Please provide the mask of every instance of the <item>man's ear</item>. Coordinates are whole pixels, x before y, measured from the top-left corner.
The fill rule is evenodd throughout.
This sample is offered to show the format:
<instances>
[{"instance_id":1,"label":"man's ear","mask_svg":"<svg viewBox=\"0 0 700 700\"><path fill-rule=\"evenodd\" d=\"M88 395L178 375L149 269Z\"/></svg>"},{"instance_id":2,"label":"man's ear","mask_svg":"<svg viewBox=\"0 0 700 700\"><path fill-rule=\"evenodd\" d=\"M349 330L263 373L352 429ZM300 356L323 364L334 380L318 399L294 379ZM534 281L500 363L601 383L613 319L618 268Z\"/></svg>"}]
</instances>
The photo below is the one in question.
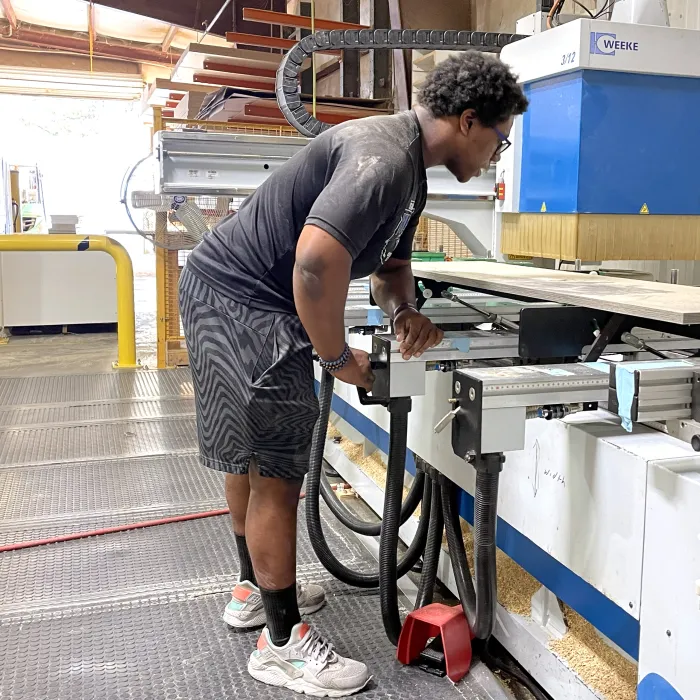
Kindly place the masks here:
<instances>
[{"instance_id":1,"label":"man's ear","mask_svg":"<svg viewBox=\"0 0 700 700\"><path fill-rule=\"evenodd\" d=\"M476 118L476 113L474 109L468 109L463 112L460 116L460 130L466 137L469 133L474 122Z\"/></svg>"}]
</instances>

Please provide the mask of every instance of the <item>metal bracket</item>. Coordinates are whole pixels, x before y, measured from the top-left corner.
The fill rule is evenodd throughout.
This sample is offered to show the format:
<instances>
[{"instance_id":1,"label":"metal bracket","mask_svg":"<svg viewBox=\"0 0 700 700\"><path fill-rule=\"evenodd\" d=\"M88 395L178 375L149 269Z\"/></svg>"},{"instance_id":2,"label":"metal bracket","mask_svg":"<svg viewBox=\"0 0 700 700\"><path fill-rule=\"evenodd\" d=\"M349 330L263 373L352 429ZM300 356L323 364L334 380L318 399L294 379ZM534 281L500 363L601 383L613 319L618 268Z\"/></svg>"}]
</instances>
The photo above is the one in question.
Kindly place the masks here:
<instances>
[{"instance_id":1,"label":"metal bracket","mask_svg":"<svg viewBox=\"0 0 700 700\"><path fill-rule=\"evenodd\" d=\"M605 349L615 335L620 329L626 318L624 314L614 314L599 334L589 352L583 361L588 362L593 362L598 361Z\"/></svg>"}]
</instances>

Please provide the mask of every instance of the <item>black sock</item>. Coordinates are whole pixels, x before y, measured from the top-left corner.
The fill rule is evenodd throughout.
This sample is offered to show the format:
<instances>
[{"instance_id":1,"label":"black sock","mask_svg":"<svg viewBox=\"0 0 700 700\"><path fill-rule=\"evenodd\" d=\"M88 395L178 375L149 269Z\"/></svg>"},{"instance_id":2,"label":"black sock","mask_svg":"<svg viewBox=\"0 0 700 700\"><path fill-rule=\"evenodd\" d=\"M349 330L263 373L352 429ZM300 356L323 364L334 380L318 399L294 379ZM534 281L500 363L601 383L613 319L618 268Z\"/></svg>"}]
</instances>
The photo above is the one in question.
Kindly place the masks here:
<instances>
[{"instance_id":1,"label":"black sock","mask_svg":"<svg viewBox=\"0 0 700 700\"><path fill-rule=\"evenodd\" d=\"M297 586L294 584L285 590L272 590L260 589L262 600L266 615L267 625L272 643L278 647L286 645L290 638L293 627L301 621L297 599Z\"/></svg>"},{"instance_id":2,"label":"black sock","mask_svg":"<svg viewBox=\"0 0 700 700\"><path fill-rule=\"evenodd\" d=\"M234 533L239 557L240 569L240 575L239 579L241 582L248 581L256 586L257 583L245 536L242 536Z\"/></svg>"}]
</instances>

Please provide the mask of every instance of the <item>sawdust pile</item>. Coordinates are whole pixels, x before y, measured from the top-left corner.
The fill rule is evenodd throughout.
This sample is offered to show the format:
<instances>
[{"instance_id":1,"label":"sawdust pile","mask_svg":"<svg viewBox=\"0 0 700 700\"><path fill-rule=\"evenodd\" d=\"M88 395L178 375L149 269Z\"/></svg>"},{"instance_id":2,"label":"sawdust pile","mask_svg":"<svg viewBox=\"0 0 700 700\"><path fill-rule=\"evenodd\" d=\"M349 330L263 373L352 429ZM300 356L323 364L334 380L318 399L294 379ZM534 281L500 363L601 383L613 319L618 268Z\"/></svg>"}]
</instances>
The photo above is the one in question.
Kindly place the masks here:
<instances>
[{"instance_id":1,"label":"sawdust pile","mask_svg":"<svg viewBox=\"0 0 700 700\"><path fill-rule=\"evenodd\" d=\"M608 700L632 700L636 699L637 677L637 666L626 659L611 647L601 638L593 627L576 612L565 606L564 613L569 631L563 639L551 642L549 646L587 685L603 695Z\"/></svg>"},{"instance_id":2,"label":"sawdust pile","mask_svg":"<svg viewBox=\"0 0 700 700\"><path fill-rule=\"evenodd\" d=\"M383 489L385 489L387 465L383 459L381 453L377 451L368 456L364 456L363 445L354 443L342 436L335 427L329 425L328 437L336 442L348 458L351 461L357 466L379 486ZM403 491L404 499L408 493L408 489L404 487ZM415 512L416 517L420 515L420 507Z\"/></svg>"}]
</instances>

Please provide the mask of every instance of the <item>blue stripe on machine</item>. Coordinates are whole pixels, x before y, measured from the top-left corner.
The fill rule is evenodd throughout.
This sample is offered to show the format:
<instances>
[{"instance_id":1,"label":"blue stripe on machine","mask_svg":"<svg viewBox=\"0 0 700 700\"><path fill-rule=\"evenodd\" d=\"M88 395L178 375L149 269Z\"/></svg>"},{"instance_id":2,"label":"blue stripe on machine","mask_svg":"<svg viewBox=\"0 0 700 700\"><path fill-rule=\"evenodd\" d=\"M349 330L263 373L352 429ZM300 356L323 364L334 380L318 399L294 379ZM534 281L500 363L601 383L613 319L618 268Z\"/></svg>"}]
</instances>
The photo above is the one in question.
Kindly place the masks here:
<instances>
[{"instance_id":1,"label":"blue stripe on machine","mask_svg":"<svg viewBox=\"0 0 700 700\"><path fill-rule=\"evenodd\" d=\"M683 700L682 696L664 679L660 676L656 674L648 674L639 685L637 696L638 700Z\"/></svg>"},{"instance_id":2,"label":"blue stripe on machine","mask_svg":"<svg viewBox=\"0 0 700 700\"><path fill-rule=\"evenodd\" d=\"M566 567L505 521L498 518L497 545L505 553L633 658L638 659L640 629L639 622L625 610L620 607L583 579ZM332 409L381 450L387 454L389 447L389 435L373 421L334 393ZM474 511L474 499L469 493L463 492L460 511L463 518L473 525ZM407 450L406 467L411 474L415 474L415 460L412 452ZM316 380L316 391L320 385Z\"/></svg>"}]
</instances>

